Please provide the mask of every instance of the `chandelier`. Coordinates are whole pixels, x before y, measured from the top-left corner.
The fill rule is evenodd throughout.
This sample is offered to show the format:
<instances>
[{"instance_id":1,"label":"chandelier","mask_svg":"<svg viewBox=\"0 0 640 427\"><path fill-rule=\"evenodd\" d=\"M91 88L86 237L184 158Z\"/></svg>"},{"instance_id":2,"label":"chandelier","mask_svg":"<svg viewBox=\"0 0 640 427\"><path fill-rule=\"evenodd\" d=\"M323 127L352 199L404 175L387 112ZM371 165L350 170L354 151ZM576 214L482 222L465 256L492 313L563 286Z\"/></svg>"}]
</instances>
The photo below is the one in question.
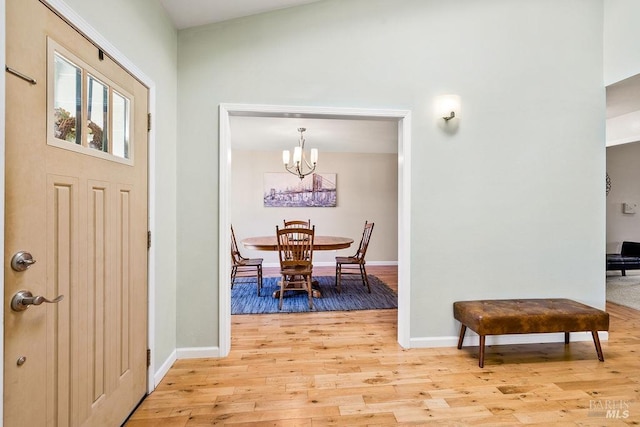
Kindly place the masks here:
<instances>
[{"instance_id":1,"label":"chandelier","mask_svg":"<svg viewBox=\"0 0 640 427\"><path fill-rule=\"evenodd\" d=\"M298 144L294 149L293 156L293 163L289 165L290 157L290 150L283 150L283 162L286 170L291 173L298 176L302 180L306 176L315 171L318 157L318 150L314 148L310 152L310 158L308 161L305 154L304 149L305 140L302 133L306 131L306 128L298 128L298 132L300 132L300 138Z\"/></svg>"}]
</instances>

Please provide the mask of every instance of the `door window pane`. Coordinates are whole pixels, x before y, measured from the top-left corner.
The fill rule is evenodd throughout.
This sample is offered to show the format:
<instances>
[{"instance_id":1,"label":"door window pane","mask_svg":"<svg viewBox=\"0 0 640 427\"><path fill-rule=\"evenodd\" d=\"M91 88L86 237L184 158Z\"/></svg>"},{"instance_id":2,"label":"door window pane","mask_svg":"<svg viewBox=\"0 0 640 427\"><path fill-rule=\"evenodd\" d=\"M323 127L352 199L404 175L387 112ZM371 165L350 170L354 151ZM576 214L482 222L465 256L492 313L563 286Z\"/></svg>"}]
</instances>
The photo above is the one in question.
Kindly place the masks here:
<instances>
[{"instance_id":1,"label":"door window pane","mask_svg":"<svg viewBox=\"0 0 640 427\"><path fill-rule=\"evenodd\" d=\"M108 152L108 132L105 132L108 114L108 95L109 93L108 86L104 84L91 75L88 75L87 94L87 146L104 152Z\"/></svg>"},{"instance_id":2,"label":"door window pane","mask_svg":"<svg viewBox=\"0 0 640 427\"><path fill-rule=\"evenodd\" d=\"M112 98L112 111L113 117L112 131L113 149L112 154L119 157L125 158L129 159L129 111L130 107L129 99L128 99L114 90Z\"/></svg>"},{"instance_id":3,"label":"door window pane","mask_svg":"<svg viewBox=\"0 0 640 427\"><path fill-rule=\"evenodd\" d=\"M82 89L82 69L57 53L54 58L54 134L55 138L70 142L81 145L80 124L82 101L81 93Z\"/></svg>"}]
</instances>

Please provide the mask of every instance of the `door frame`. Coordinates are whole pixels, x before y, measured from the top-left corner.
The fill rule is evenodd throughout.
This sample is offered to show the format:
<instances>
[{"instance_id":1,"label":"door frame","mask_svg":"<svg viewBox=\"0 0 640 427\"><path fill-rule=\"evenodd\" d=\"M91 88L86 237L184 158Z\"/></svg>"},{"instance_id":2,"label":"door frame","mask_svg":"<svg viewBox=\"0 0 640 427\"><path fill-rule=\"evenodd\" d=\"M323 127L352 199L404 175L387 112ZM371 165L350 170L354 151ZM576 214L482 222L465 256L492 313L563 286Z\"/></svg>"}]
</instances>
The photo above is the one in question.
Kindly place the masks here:
<instances>
[{"instance_id":1,"label":"door frame","mask_svg":"<svg viewBox=\"0 0 640 427\"><path fill-rule=\"evenodd\" d=\"M225 286L230 276L231 267L228 252L231 242L229 206L230 200L231 162L231 132L229 118L235 115L262 117L291 117L358 119L380 120L385 119L396 119L398 123L398 316L397 320L398 342L404 348L410 348L410 301L411 279L410 271L411 183L411 110L372 109L329 107L236 104L220 104L219 109L219 288L219 357L225 357L229 354L231 346L231 293L230 286Z\"/></svg>"},{"instance_id":2,"label":"door frame","mask_svg":"<svg viewBox=\"0 0 640 427\"><path fill-rule=\"evenodd\" d=\"M54 10L66 21L99 47L148 88L149 92L148 108L151 115L155 117L156 107L156 83L140 69L76 12L61 0L39 0ZM0 228L0 251L4 254L4 237L5 229L4 225L5 167L5 116L6 112L5 97L5 72L0 77L0 220L2 224ZM155 226L156 213L154 208L155 202L155 131L153 127L148 133L148 229L153 233ZM147 253L148 263L148 347L154 355L155 315L155 251L153 245ZM147 392L152 392L156 385L154 374L155 370L154 358L151 358L150 364L147 369ZM4 406L4 372L0 369L0 420L3 420ZM0 34L0 58L6 64L6 37L3 30ZM6 22L6 5L5 0L0 0L0 22ZM4 326L0 332L0 354L4 354ZM4 275L0 275L0 288L4 292ZM0 304L0 316L4 316L5 309L4 304Z\"/></svg>"},{"instance_id":3,"label":"door frame","mask_svg":"<svg viewBox=\"0 0 640 427\"><path fill-rule=\"evenodd\" d=\"M4 225L5 217L5 123L5 101L6 97L5 84L6 73L2 73L0 77L0 219L1 223L0 228L0 252L5 260L4 251L4 240L5 229ZM4 369L0 369L0 425L4 417ZM6 65L6 31L0 31L0 58ZM6 23L5 0L0 0L0 22ZM4 359L4 322L3 326L0 330L0 354L2 354ZM4 272L0 277L0 288L2 292L4 296ZM4 320L4 314L5 308L4 304L0 304L0 318Z\"/></svg>"}]
</instances>

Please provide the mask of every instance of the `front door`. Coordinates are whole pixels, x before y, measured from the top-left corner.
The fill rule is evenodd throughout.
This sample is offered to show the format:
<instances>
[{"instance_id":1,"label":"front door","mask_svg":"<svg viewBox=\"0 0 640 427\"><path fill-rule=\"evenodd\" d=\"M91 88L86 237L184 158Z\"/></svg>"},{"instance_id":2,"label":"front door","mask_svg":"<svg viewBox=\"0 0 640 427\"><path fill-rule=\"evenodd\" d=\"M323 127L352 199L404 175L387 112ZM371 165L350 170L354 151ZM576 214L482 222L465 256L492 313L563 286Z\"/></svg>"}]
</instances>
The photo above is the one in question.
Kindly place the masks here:
<instances>
[{"instance_id":1,"label":"front door","mask_svg":"<svg viewBox=\"0 0 640 427\"><path fill-rule=\"evenodd\" d=\"M5 283L4 426L115 426L123 421L145 394L147 371L147 131L148 92L143 85L38 0L6 0L6 116L6 168Z\"/></svg>"}]
</instances>

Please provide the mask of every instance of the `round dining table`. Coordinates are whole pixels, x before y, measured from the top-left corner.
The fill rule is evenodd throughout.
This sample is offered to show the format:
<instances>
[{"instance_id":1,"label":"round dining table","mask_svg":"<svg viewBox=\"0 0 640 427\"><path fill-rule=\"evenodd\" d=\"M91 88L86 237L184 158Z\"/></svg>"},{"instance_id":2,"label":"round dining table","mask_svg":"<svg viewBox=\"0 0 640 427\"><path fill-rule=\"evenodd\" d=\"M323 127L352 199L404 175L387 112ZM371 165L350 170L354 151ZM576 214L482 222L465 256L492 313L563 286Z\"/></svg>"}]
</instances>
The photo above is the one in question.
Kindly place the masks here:
<instances>
[{"instance_id":1,"label":"round dining table","mask_svg":"<svg viewBox=\"0 0 640 427\"><path fill-rule=\"evenodd\" d=\"M316 235L314 238L313 250L336 250L349 248L353 242L353 239L346 237L330 236ZM274 234L271 236L262 236L245 238L241 242L245 248L262 251L278 251L277 238Z\"/></svg>"},{"instance_id":2,"label":"round dining table","mask_svg":"<svg viewBox=\"0 0 640 427\"><path fill-rule=\"evenodd\" d=\"M346 237L316 235L314 237L313 250L336 250L349 248L354 241L350 238ZM245 238L241 242L245 248L261 251L278 251L277 235L273 235L271 236L261 236ZM317 281L313 281L312 285L313 287L313 297L322 297ZM280 291L278 290L273 293L273 298L279 298Z\"/></svg>"}]
</instances>

